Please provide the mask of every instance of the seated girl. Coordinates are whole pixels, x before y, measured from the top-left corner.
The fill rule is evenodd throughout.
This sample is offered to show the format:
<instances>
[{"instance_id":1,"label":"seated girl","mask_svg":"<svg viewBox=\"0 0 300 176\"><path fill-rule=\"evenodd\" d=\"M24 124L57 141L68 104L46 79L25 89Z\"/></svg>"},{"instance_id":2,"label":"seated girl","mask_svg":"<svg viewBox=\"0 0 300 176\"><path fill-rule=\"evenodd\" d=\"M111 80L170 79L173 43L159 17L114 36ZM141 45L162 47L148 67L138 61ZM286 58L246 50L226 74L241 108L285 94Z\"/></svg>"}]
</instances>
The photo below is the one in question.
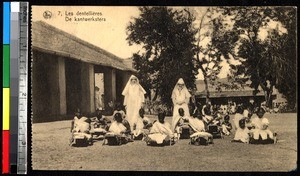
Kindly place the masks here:
<instances>
[{"instance_id":1,"label":"seated girl","mask_svg":"<svg viewBox=\"0 0 300 176\"><path fill-rule=\"evenodd\" d=\"M264 108L260 107L257 112L256 114L257 116L252 119L251 123L253 127L252 132L253 130L253 137L254 143L256 142L260 143L261 141L262 143L267 142L275 143L276 141L276 140L273 134L269 128L269 121L267 118L263 117L265 113L265 112Z\"/></svg>"},{"instance_id":2,"label":"seated girl","mask_svg":"<svg viewBox=\"0 0 300 176\"><path fill-rule=\"evenodd\" d=\"M223 134L228 135L230 135L230 131L232 130L232 124L228 121L230 120L230 116L229 115L225 115L224 120L222 123L222 130Z\"/></svg>"},{"instance_id":3,"label":"seated girl","mask_svg":"<svg viewBox=\"0 0 300 176\"><path fill-rule=\"evenodd\" d=\"M76 144L76 139L82 139L87 142L85 143L92 144L92 136L90 133L91 125L90 127L90 122L91 122L89 118L85 117L83 117L79 109L77 109L76 113L75 111L75 116L72 122L71 130L72 136L70 141L70 145L72 145Z\"/></svg>"},{"instance_id":4,"label":"seated girl","mask_svg":"<svg viewBox=\"0 0 300 176\"><path fill-rule=\"evenodd\" d=\"M190 136L191 138L191 140L197 140L197 138L202 137L200 138L205 138L205 140L210 141L208 142L213 143L213 135L207 132L202 117L200 113L195 112L192 117L189 118L189 124L193 132L194 133Z\"/></svg>"},{"instance_id":5,"label":"seated girl","mask_svg":"<svg viewBox=\"0 0 300 176\"><path fill-rule=\"evenodd\" d=\"M188 122L188 117L185 116L185 112L184 112L183 108L179 108L178 111L178 116L173 117L172 122L172 129L175 134L175 135L179 135L177 136L179 139L182 132L182 128L185 122Z\"/></svg>"},{"instance_id":6,"label":"seated girl","mask_svg":"<svg viewBox=\"0 0 300 176\"><path fill-rule=\"evenodd\" d=\"M204 125L208 125L211 124L214 119L212 115L212 113L209 107L210 106L207 106L203 108L203 122L206 124Z\"/></svg>"},{"instance_id":7,"label":"seated girl","mask_svg":"<svg viewBox=\"0 0 300 176\"><path fill-rule=\"evenodd\" d=\"M237 128L234 138L232 142L236 142L249 143L250 132L248 128L246 128L245 123L245 119L243 118L239 120L239 126Z\"/></svg>"},{"instance_id":8,"label":"seated girl","mask_svg":"<svg viewBox=\"0 0 300 176\"><path fill-rule=\"evenodd\" d=\"M114 120L110 126L108 131L110 131L105 135L105 139L108 141L104 141L104 143L107 142L108 144L111 143L110 140L114 140L120 141L120 145L122 143L126 143L132 141L129 135L128 128L125 127L122 122L123 122L122 115L121 113L116 113L114 117L115 120Z\"/></svg>"},{"instance_id":9,"label":"seated girl","mask_svg":"<svg viewBox=\"0 0 300 176\"><path fill-rule=\"evenodd\" d=\"M244 119L244 114L243 116L244 108L243 109L242 105L239 105L238 107L237 105L236 114L235 113L233 121L236 131L239 127L239 123L241 119Z\"/></svg>"},{"instance_id":10,"label":"seated girl","mask_svg":"<svg viewBox=\"0 0 300 176\"><path fill-rule=\"evenodd\" d=\"M91 126L91 130L90 130L93 135L93 138L96 139L102 139L107 132L109 128L111 121L104 116L102 114L101 110L97 110L96 113L96 117L91 118L92 121Z\"/></svg>"},{"instance_id":11,"label":"seated girl","mask_svg":"<svg viewBox=\"0 0 300 176\"><path fill-rule=\"evenodd\" d=\"M122 106L119 102L117 103L116 104L116 108L113 113L113 117L114 117L116 113L120 113L123 119L124 119L126 115L124 110L122 110Z\"/></svg>"},{"instance_id":12,"label":"seated girl","mask_svg":"<svg viewBox=\"0 0 300 176\"><path fill-rule=\"evenodd\" d=\"M109 125L111 122L110 120L103 115L102 114L101 110L97 110L96 113L96 118L92 119L95 123L94 124L95 129L96 128L101 128L107 130L108 130L109 126Z\"/></svg>"},{"instance_id":13,"label":"seated girl","mask_svg":"<svg viewBox=\"0 0 300 176\"><path fill-rule=\"evenodd\" d=\"M133 128L134 130L132 132L134 140L135 139L139 137L137 136L143 136L143 134L148 134L151 126L152 126L152 124L149 118L144 116L145 112L143 108L142 107L139 111L139 116L140 116L137 121L137 122Z\"/></svg>"},{"instance_id":14,"label":"seated girl","mask_svg":"<svg viewBox=\"0 0 300 176\"><path fill-rule=\"evenodd\" d=\"M158 115L158 121L154 122L154 123L150 131L150 134L146 136L145 141L148 143L146 144L150 144L154 142L157 144L167 144L169 141L169 144L174 136L173 132L172 132L170 124L164 121L165 117L165 112L159 112Z\"/></svg>"}]
</instances>

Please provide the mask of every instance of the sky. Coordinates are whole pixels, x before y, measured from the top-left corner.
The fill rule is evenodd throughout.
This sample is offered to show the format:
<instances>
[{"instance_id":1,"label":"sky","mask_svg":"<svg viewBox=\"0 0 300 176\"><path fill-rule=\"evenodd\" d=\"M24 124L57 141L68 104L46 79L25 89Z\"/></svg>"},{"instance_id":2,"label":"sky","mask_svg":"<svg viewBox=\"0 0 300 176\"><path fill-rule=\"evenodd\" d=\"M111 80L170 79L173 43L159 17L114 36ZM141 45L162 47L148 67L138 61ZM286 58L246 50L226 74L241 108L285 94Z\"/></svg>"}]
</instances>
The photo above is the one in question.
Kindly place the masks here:
<instances>
[{"instance_id":1,"label":"sky","mask_svg":"<svg viewBox=\"0 0 300 176\"><path fill-rule=\"evenodd\" d=\"M123 59L131 57L133 53L138 52L141 48L141 46L135 45L129 46L127 39L126 28L133 17L139 17L139 12L138 7L130 6L86 6L32 6L32 21L43 21L75 36L99 47ZM226 61L222 61L221 66L223 66L219 75L220 79L226 77L229 72L229 65ZM100 19L102 21L74 21L75 19L81 17L92 17ZM202 14L206 7L194 7L200 16ZM96 13L99 14L94 16L88 15L83 16L81 15L76 15L83 12L90 13ZM45 11L46 12L51 14L51 18L44 18ZM204 79L200 70L197 79ZM265 34L263 30L261 34Z\"/></svg>"}]
</instances>

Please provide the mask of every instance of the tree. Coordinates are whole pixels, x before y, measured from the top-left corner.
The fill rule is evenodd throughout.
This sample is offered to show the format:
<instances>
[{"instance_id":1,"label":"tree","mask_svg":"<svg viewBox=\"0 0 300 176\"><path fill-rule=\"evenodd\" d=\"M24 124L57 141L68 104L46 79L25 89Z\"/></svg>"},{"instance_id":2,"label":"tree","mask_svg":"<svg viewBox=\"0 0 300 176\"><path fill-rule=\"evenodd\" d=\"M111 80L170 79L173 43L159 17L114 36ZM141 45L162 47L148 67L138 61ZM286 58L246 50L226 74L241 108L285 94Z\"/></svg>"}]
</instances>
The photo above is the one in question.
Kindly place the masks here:
<instances>
[{"instance_id":1,"label":"tree","mask_svg":"<svg viewBox=\"0 0 300 176\"><path fill-rule=\"evenodd\" d=\"M204 79L206 95L206 102L208 102L210 97L210 94L208 85L209 83L213 84L216 80L218 74L219 74L222 67L220 66L221 58L221 53L211 44L212 43L207 41L211 35L211 34L213 30L211 32L210 28L213 27L213 23L215 19L214 15L213 17L214 8L207 8L201 16L200 19L199 26L197 29L198 36L197 39L197 47L198 49L196 53L196 67L201 70ZM206 40L207 44L205 45L201 44Z\"/></svg>"},{"instance_id":2,"label":"tree","mask_svg":"<svg viewBox=\"0 0 300 176\"><path fill-rule=\"evenodd\" d=\"M281 29L287 26L274 29L269 29L265 39L262 39L261 32L266 28L270 28L269 25L275 21L284 20L280 15L286 14L287 8L281 8L282 13L279 13L278 8L266 7L223 7L219 9L223 15L223 19L230 19L232 24L225 20L215 24L219 26L217 28L213 39L213 43L217 48L221 50L224 56L231 56L240 61L241 65L231 65L235 77L239 77L242 81L244 83L249 80L251 81L250 86L255 89L254 94L258 93L258 88L261 87L264 92L267 105L271 108L273 88L275 87L285 95L287 95L287 93L281 90L289 89L292 93L296 91L293 87L294 84L292 80L290 83L282 84L282 80L294 79L296 71L290 60L296 60L295 55L291 56L285 47L283 42L291 42L286 40L287 36L285 35L290 35L291 38L296 38L295 34L291 33L284 34ZM295 50L296 45L293 42L288 44L291 50ZM233 38L238 39L234 42L227 38ZM292 32L295 28L291 27ZM278 25L285 23L277 23ZM287 74L288 71L291 75ZM285 16L290 16L290 14Z\"/></svg>"},{"instance_id":3,"label":"tree","mask_svg":"<svg viewBox=\"0 0 300 176\"><path fill-rule=\"evenodd\" d=\"M193 28L193 24L195 17L185 9L180 10L166 7L140 7L140 16L133 19L127 27L128 37L127 39L130 45L135 44L142 45L143 50L134 54L134 63L140 77L142 85L150 84L146 87L155 91L156 95L153 99L159 96L164 104L170 106L172 105L171 96L172 91L178 79L182 76L188 89L192 90L196 88L194 83L198 72L194 65L194 58L196 50L195 41L195 34L197 31ZM147 76L141 76L147 74Z\"/></svg>"}]
</instances>

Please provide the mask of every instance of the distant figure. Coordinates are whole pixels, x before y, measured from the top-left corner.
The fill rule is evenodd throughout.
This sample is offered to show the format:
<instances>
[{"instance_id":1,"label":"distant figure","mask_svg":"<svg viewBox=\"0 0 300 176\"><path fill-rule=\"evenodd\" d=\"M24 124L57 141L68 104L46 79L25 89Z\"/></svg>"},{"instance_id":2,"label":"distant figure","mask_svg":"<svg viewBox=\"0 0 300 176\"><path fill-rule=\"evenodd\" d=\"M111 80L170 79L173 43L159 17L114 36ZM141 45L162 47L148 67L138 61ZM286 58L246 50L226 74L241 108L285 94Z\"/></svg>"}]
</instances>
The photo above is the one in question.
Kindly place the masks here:
<instances>
[{"instance_id":1,"label":"distant figure","mask_svg":"<svg viewBox=\"0 0 300 176\"><path fill-rule=\"evenodd\" d=\"M236 114L235 115L233 120L235 128L236 129L240 128L239 127L239 121L242 119L244 119L244 114L243 116L244 108L241 106L237 106Z\"/></svg>"},{"instance_id":2,"label":"distant figure","mask_svg":"<svg viewBox=\"0 0 300 176\"><path fill-rule=\"evenodd\" d=\"M225 115L224 120L222 123L222 130L223 134L228 135L230 135L230 131L232 130L232 124L228 121L230 120L230 116L229 115Z\"/></svg>"},{"instance_id":3,"label":"distant figure","mask_svg":"<svg viewBox=\"0 0 300 176\"><path fill-rule=\"evenodd\" d=\"M122 93L122 94L124 97L124 105L126 109L126 118L130 124L131 130L132 132L134 126L137 122L139 115L139 109L141 108L145 98L144 99L144 94L146 94L146 92L143 87L139 84L139 81L137 77L133 75L132 75L126 85Z\"/></svg>"},{"instance_id":4,"label":"distant figure","mask_svg":"<svg viewBox=\"0 0 300 176\"><path fill-rule=\"evenodd\" d=\"M102 110L103 109L103 105L102 98L99 87L96 86L95 89L95 109L98 110Z\"/></svg>"},{"instance_id":5,"label":"distant figure","mask_svg":"<svg viewBox=\"0 0 300 176\"><path fill-rule=\"evenodd\" d=\"M191 95L188 91L183 79L181 78L180 78L174 88L172 94L172 100L174 105L173 112L173 118L178 116L179 115L178 112L179 108L181 108L184 110L185 114L185 115L189 117L190 115L188 104L190 99Z\"/></svg>"}]
</instances>

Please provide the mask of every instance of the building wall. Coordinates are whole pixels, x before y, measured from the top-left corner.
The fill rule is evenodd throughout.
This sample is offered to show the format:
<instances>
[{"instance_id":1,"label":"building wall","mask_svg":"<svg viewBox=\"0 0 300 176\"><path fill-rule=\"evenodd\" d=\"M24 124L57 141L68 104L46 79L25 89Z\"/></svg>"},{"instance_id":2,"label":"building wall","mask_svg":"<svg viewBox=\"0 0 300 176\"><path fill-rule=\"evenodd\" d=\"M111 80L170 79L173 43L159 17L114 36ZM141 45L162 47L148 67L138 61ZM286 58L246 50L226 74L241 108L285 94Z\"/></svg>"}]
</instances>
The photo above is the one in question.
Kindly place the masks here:
<instances>
[{"instance_id":1,"label":"building wall","mask_svg":"<svg viewBox=\"0 0 300 176\"><path fill-rule=\"evenodd\" d=\"M123 104L123 97L121 94L131 74L131 72L122 71L109 67L94 65L69 58L34 50L33 53L32 87L32 92L33 122L37 122L61 120L62 116L69 115L73 115L77 107L85 114L89 114L95 111L94 93L95 85L95 73L104 73L104 91L106 108L108 108L108 102L113 101L114 102L119 101Z\"/></svg>"},{"instance_id":2,"label":"building wall","mask_svg":"<svg viewBox=\"0 0 300 176\"><path fill-rule=\"evenodd\" d=\"M44 120L49 120L50 116L66 115L66 96L65 73L64 75L65 69L65 62L64 58L55 56L55 55L45 53L37 51L34 51L33 53L32 84L32 103L33 117L33 121L41 121L45 118Z\"/></svg>"}]
</instances>

